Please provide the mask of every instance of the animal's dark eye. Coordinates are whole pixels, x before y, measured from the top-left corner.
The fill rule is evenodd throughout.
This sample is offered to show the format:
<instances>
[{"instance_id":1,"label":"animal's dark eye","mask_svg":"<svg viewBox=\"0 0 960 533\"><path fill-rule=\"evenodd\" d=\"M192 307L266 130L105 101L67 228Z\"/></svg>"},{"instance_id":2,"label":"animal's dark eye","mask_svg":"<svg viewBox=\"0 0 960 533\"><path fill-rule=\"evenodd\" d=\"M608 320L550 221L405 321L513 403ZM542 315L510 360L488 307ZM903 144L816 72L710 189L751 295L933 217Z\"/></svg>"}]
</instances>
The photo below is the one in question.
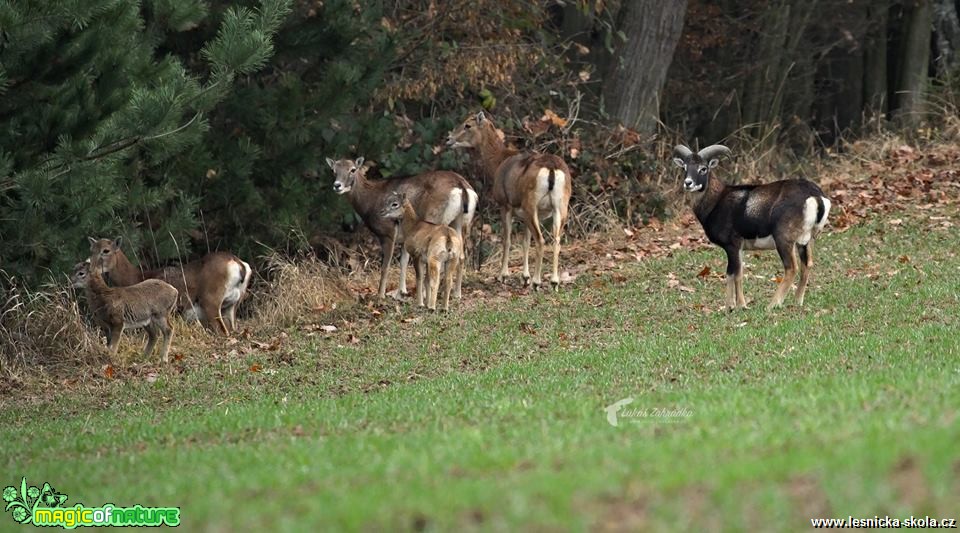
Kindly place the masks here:
<instances>
[{"instance_id":1,"label":"animal's dark eye","mask_svg":"<svg viewBox=\"0 0 960 533\"><path fill-rule=\"evenodd\" d=\"M706 174L707 170L708 170L707 167L700 167L699 169L699 173L702 174Z\"/></svg>"},{"instance_id":2,"label":"animal's dark eye","mask_svg":"<svg viewBox=\"0 0 960 533\"><path fill-rule=\"evenodd\" d=\"M353 168L351 168L350 172L351 174L356 172L357 170L357 168L355 167Z\"/></svg>"},{"instance_id":3,"label":"animal's dark eye","mask_svg":"<svg viewBox=\"0 0 960 533\"><path fill-rule=\"evenodd\" d=\"M109 249L105 249L103 250L102 251L102 255L106 255L110 253L110 251Z\"/></svg>"},{"instance_id":4,"label":"animal's dark eye","mask_svg":"<svg viewBox=\"0 0 960 533\"><path fill-rule=\"evenodd\" d=\"M469 124L465 124L464 127L466 129L470 129L471 127L471 125Z\"/></svg>"}]
</instances>

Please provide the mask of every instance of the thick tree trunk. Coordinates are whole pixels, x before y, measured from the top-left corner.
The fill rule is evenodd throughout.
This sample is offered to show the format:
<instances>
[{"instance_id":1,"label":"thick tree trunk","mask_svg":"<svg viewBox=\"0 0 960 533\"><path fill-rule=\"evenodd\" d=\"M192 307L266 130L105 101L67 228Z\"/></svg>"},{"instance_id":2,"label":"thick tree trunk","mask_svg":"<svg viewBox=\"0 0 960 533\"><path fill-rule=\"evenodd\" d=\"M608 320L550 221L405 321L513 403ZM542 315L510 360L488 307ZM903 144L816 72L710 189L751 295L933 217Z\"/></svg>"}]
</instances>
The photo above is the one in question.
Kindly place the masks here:
<instances>
[{"instance_id":1,"label":"thick tree trunk","mask_svg":"<svg viewBox=\"0 0 960 533\"><path fill-rule=\"evenodd\" d=\"M887 60L889 5L888 0L878 0L868 5L868 20L870 25L865 45L864 62L864 103L865 111L869 114L885 115L889 107L888 88L887 83L888 71Z\"/></svg>"},{"instance_id":2,"label":"thick tree trunk","mask_svg":"<svg viewBox=\"0 0 960 533\"><path fill-rule=\"evenodd\" d=\"M934 12L934 26L938 56L936 60L938 75L942 76L953 73L960 68L960 18L957 6L953 0L935 0L933 8Z\"/></svg>"},{"instance_id":3,"label":"thick tree trunk","mask_svg":"<svg viewBox=\"0 0 960 533\"><path fill-rule=\"evenodd\" d=\"M914 0L907 13L898 84L899 104L897 114L900 120L906 125L914 124L921 119L924 108L924 93L927 85L931 37L933 21L933 9L932 0Z\"/></svg>"},{"instance_id":4,"label":"thick tree trunk","mask_svg":"<svg viewBox=\"0 0 960 533\"><path fill-rule=\"evenodd\" d=\"M813 89L813 77L809 54L800 49L805 33L809 27L812 17L818 8L818 0L779 0L770 4L761 16L762 33L757 35L752 64L753 70L745 83L743 93L742 124L751 126L750 130L756 137L775 141L775 137L768 134L779 126L787 103L792 107L794 103L786 98L809 97Z\"/></svg>"},{"instance_id":5,"label":"thick tree trunk","mask_svg":"<svg viewBox=\"0 0 960 533\"><path fill-rule=\"evenodd\" d=\"M618 15L618 29L625 34L626 40L617 45L615 55L604 78L604 97L606 109L611 118L642 133L654 132L659 116L659 98L674 51L682 31L687 0L627 0L623 4Z\"/></svg>"}]
</instances>

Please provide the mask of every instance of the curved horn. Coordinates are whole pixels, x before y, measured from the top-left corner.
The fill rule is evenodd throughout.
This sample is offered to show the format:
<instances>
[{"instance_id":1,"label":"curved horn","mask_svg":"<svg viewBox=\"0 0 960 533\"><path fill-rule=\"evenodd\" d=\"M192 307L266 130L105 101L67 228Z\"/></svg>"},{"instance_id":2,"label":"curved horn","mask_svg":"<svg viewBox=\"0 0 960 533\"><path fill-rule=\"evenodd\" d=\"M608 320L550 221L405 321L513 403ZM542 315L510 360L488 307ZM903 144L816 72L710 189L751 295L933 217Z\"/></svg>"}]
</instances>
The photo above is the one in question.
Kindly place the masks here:
<instances>
[{"instance_id":1,"label":"curved horn","mask_svg":"<svg viewBox=\"0 0 960 533\"><path fill-rule=\"evenodd\" d=\"M674 149L674 154L684 160L688 160L693 153L689 148L683 145L677 145Z\"/></svg>"},{"instance_id":2,"label":"curved horn","mask_svg":"<svg viewBox=\"0 0 960 533\"><path fill-rule=\"evenodd\" d=\"M704 161L708 161L722 155L729 155L732 153L730 149L720 144L717 144L706 147L698 152L698 156Z\"/></svg>"}]
</instances>

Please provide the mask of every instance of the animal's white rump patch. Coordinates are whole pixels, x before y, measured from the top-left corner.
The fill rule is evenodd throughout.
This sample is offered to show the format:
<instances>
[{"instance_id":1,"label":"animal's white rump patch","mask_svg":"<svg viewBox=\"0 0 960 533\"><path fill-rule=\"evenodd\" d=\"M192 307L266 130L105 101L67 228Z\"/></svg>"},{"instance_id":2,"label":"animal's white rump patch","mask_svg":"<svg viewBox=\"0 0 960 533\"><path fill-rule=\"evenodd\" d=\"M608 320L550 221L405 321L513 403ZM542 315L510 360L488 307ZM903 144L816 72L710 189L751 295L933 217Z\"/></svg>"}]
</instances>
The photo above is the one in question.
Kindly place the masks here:
<instances>
[{"instance_id":1,"label":"animal's white rump patch","mask_svg":"<svg viewBox=\"0 0 960 533\"><path fill-rule=\"evenodd\" d=\"M537 190L539 199L538 204L538 210L547 211L552 211L561 205L566 176L564 172L558 169L553 170L554 180L552 190L549 182L551 169L543 167L538 171Z\"/></svg>"},{"instance_id":2,"label":"animal's white rump patch","mask_svg":"<svg viewBox=\"0 0 960 533\"><path fill-rule=\"evenodd\" d=\"M830 200L825 197L821 197L824 206L824 210L821 220L817 221L817 225L818 229L823 229L827 222L830 209L832 204Z\"/></svg>"},{"instance_id":3,"label":"animal's white rump patch","mask_svg":"<svg viewBox=\"0 0 960 533\"><path fill-rule=\"evenodd\" d=\"M442 224L450 225L463 211L462 195L463 189L458 187L450 190L448 198L442 217Z\"/></svg>"},{"instance_id":4,"label":"animal's white rump patch","mask_svg":"<svg viewBox=\"0 0 960 533\"><path fill-rule=\"evenodd\" d=\"M222 305L225 307L238 303L246 289L250 279L252 271L247 263L240 261L231 261L228 265L227 269L228 273L224 289L224 297Z\"/></svg>"}]
</instances>

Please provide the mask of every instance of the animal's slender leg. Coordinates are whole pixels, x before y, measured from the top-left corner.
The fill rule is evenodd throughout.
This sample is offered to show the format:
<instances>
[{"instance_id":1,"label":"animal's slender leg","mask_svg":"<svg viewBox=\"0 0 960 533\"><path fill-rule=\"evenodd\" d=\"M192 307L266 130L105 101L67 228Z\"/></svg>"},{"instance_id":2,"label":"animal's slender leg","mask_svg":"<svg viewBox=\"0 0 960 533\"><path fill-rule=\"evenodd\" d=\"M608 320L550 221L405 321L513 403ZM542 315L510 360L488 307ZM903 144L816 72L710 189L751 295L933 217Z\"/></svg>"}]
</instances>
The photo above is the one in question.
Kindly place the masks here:
<instances>
[{"instance_id":1,"label":"animal's slender leg","mask_svg":"<svg viewBox=\"0 0 960 533\"><path fill-rule=\"evenodd\" d=\"M805 293L810 277L810 271L813 265L813 240L811 239L806 245L798 246L800 270L800 281L796 291L797 305L802 306L804 302Z\"/></svg>"},{"instance_id":2,"label":"animal's slender leg","mask_svg":"<svg viewBox=\"0 0 960 533\"><path fill-rule=\"evenodd\" d=\"M463 262L461 257L452 257L447 260L444 270L445 270L445 291L444 310L449 312L449 305L451 289L451 284L454 273L453 271L455 268L457 278L461 277L463 269Z\"/></svg>"},{"instance_id":3,"label":"animal's slender leg","mask_svg":"<svg viewBox=\"0 0 960 533\"><path fill-rule=\"evenodd\" d=\"M382 300L385 296L387 280L387 276L392 259L396 236L396 230L392 237L380 237L381 253L381 274L378 291L378 298Z\"/></svg>"},{"instance_id":4,"label":"animal's slender leg","mask_svg":"<svg viewBox=\"0 0 960 533\"><path fill-rule=\"evenodd\" d=\"M560 279L559 274L559 266L560 244L564 220L564 216L559 209L555 209L553 213L553 236L554 240L553 247L553 268L551 278L551 282L555 290L559 290Z\"/></svg>"},{"instance_id":5,"label":"animal's slender leg","mask_svg":"<svg viewBox=\"0 0 960 533\"><path fill-rule=\"evenodd\" d=\"M742 268L739 242L734 245L726 246L724 249L727 255L728 262L726 272L726 306L728 311L732 311L736 308L737 302L736 279Z\"/></svg>"},{"instance_id":6,"label":"animal's slender leg","mask_svg":"<svg viewBox=\"0 0 960 533\"><path fill-rule=\"evenodd\" d=\"M108 346L111 355L117 355L118 349L119 341L122 335L124 327L121 323L119 326L110 326L110 332L108 336L109 341Z\"/></svg>"},{"instance_id":7,"label":"animal's slender leg","mask_svg":"<svg viewBox=\"0 0 960 533\"><path fill-rule=\"evenodd\" d=\"M777 288L767 309L771 309L781 305L787 292L792 286L796 273L796 246L794 242L787 239L776 240L777 251L780 256L784 266L784 276Z\"/></svg>"},{"instance_id":8,"label":"animal's slender leg","mask_svg":"<svg viewBox=\"0 0 960 533\"><path fill-rule=\"evenodd\" d=\"M164 338L161 349L161 358L164 363L169 362L169 352L170 346L174 332L173 326L169 323L169 315L163 317L159 323L159 326Z\"/></svg>"},{"instance_id":9,"label":"animal's slender leg","mask_svg":"<svg viewBox=\"0 0 960 533\"><path fill-rule=\"evenodd\" d=\"M739 252L738 270L735 276L735 286L737 302L737 305L742 308L746 308L747 306L743 291L743 270L742 251Z\"/></svg>"},{"instance_id":10,"label":"animal's slender leg","mask_svg":"<svg viewBox=\"0 0 960 533\"><path fill-rule=\"evenodd\" d=\"M535 290L541 286L542 282L542 265L545 241L540 226L539 214L536 203L533 202L523 206L528 215L526 219L528 231L531 232L536 244L536 256L532 284Z\"/></svg>"},{"instance_id":11,"label":"animal's slender leg","mask_svg":"<svg viewBox=\"0 0 960 533\"><path fill-rule=\"evenodd\" d=\"M408 293L406 282L407 282L407 270L410 257L406 247L401 247L400 264L400 275L398 289L398 295L406 296Z\"/></svg>"},{"instance_id":12,"label":"animal's slender leg","mask_svg":"<svg viewBox=\"0 0 960 533\"><path fill-rule=\"evenodd\" d=\"M531 278L529 266L529 251L531 238L532 234L528 226L525 226L524 231L524 237L522 243L523 265L522 280L523 278L524 285L529 285Z\"/></svg>"},{"instance_id":13,"label":"animal's slender leg","mask_svg":"<svg viewBox=\"0 0 960 533\"><path fill-rule=\"evenodd\" d=\"M502 246L502 264L500 273L497 280L501 282L505 281L509 274L508 266L509 260L511 234L512 230L512 211L510 207L506 207L501 209L503 241Z\"/></svg>"},{"instance_id":14,"label":"animal's slender leg","mask_svg":"<svg viewBox=\"0 0 960 533\"><path fill-rule=\"evenodd\" d=\"M440 262L435 258L430 258L428 261L428 271L427 273L429 289L428 304L428 308L433 311L436 311L436 307L439 289L440 277Z\"/></svg>"},{"instance_id":15,"label":"animal's slender leg","mask_svg":"<svg viewBox=\"0 0 960 533\"><path fill-rule=\"evenodd\" d=\"M143 353L143 357L146 358L151 354L155 346L158 334L157 327L155 324L151 323L144 328L146 332L148 337Z\"/></svg>"},{"instance_id":16,"label":"animal's slender leg","mask_svg":"<svg viewBox=\"0 0 960 533\"><path fill-rule=\"evenodd\" d=\"M414 261L416 279L417 305L420 307L424 306L424 295L425 289L424 285L425 267L425 263L421 257L417 257Z\"/></svg>"}]
</instances>

